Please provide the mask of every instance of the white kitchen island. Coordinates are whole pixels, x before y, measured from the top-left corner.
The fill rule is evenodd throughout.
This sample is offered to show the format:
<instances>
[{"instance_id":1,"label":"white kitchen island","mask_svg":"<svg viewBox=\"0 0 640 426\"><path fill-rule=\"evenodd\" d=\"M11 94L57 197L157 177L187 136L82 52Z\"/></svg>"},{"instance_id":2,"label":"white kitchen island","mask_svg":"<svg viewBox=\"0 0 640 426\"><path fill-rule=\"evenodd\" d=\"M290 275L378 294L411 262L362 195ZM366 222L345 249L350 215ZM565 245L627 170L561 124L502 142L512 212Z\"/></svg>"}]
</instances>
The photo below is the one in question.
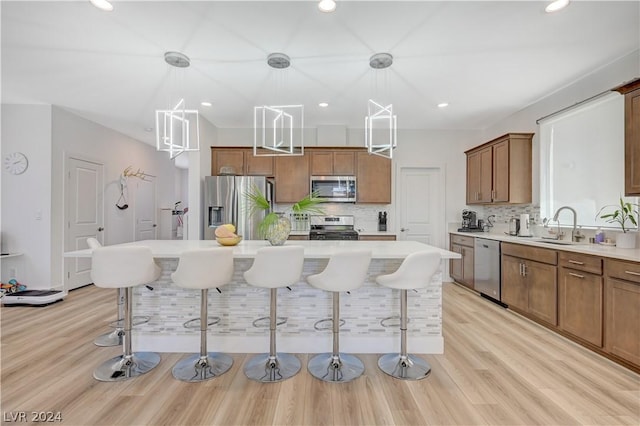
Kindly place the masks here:
<instances>
[{"instance_id":1,"label":"white kitchen island","mask_svg":"<svg viewBox=\"0 0 640 426\"><path fill-rule=\"evenodd\" d=\"M413 241L289 241L285 244L303 246L305 250L305 261L302 279L289 290L284 288L278 290L278 317L286 317L288 322L278 327L278 351L298 353L313 353L331 351L331 330L317 330L313 327L317 320L331 317L331 294L311 287L305 282L305 277L323 270L329 258L336 250L367 249L372 250L372 260L367 279L363 287L341 297L341 318L346 321L340 332L341 350L354 353L384 353L399 350L399 321L385 321L386 327L380 324L382 319L400 314L398 291L378 286L374 277L395 271L407 255L421 250L433 250L438 252L444 260L460 258L459 254ZM134 327L134 349L162 352L197 352L199 345L199 329L186 329L183 322L199 316L200 291L177 288L172 283L170 275L176 268L181 253L186 250L220 246L213 240L148 240L122 244L121 246L139 245L149 247L162 270L160 280L150 284L154 290L141 286L134 289L133 314L150 316L150 322ZM225 249L233 250L235 271L232 283L221 288L221 294L214 290L209 292L209 315L221 317L221 321L209 328L209 350L234 353L258 353L267 351L269 347L268 321L259 322L257 327L252 324L257 318L269 316L269 290L251 287L243 280L243 274L251 265L258 249L270 245L267 241L250 240ZM408 348L410 352L422 354L443 352L444 346L442 331L442 268L427 288L408 292ZM66 257L79 258L92 256L90 249L64 253ZM105 325L114 318L105 318Z\"/></svg>"}]
</instances>

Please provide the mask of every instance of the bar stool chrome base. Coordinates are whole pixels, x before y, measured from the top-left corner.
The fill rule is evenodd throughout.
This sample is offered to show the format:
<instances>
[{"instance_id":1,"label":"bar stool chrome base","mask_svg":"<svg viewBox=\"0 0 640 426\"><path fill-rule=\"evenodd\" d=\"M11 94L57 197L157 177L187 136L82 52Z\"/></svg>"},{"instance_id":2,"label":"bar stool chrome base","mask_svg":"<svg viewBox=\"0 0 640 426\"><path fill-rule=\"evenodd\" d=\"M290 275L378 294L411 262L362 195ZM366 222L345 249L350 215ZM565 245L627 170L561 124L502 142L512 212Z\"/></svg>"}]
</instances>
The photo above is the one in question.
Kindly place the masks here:
<instances>
[{"instance_id":1,"label":"bar stool chrome base","mask_svg":"<svg viewBox=\"0 0 640 426\"><path fill-rule=\"evenodd\" d=\"M286 353L277 353L275 357L270 357L269 353L263 353L255 356L248 360L244 367L244 373L249 379L265 383L279 382L294 376L301 370L301 364L298 358L294 355Z\"/></svg>"},{"instance_id":2,"label":"bar stool chrome base","mask_svg":"<svg viewBox=\"0 0 640 426\"><path fill-rule=\"evenodd\" d=\"M121 381L136 377L146 373L158 365L161 359L159 354L151 352L137 352L128 356L122 355L109 359L98 367L94 372L94 378L100 381L111 382Z\"/></svg>"},{"instance_id":3,"label":"bar stool chrome base","mask_svg":"<svg viewBox=\"0 0 640 426\"><path fill-rule=\"evenodd\" d=\"M233 359L227 354L209 352L204 358L198 354L191 355L181 360L173 367L172 371L173 377L179 380L189 382L200 382L208 380L221 375L228 371L233 366Z\"/></svg>"},{"instance_id":4,"label":"bar stool chrome base","mask_svg":"<svg viewBox=\"0 0 640 426\"><path fill-rule=\"evenodd\" d=\"M364 365L360 359L355 356L349 354L341 353L335 358L332 353L322 353L315 356L308 361L308 370L311 375L320 380L328 382L348 382L361 376L365 369Z\"/></svg>"},{"instance_id":5,"label":"bar stool chrome base","mask_svg":"<svg viewBox=\"0 0 640 426\"><path fill-rule=\"evenodd\" d=\"M197 318L193 318L183 323L183 327L186 328L191 329L195 329L200 328L201 324L200 325L201 320L198 316ZM221 319L220 317L216 316L208 316L207 319L207 326L211 326L220 323Z\"/></svg>"},{"instance_id":6,"label":"bar stool chrome base","mask_svg":"<svg viewBox=\"0 0 640 426\"><path fill-rule=\"evenodd\" d=\"M397 379L412 380L418 380L426 378L431 373L431 366L423 359L410 354L404 356L392 353L381 356L378 360L378 366L383 372Z\"/></svg>"},{"instance_id":7,"label":"bar stool chrome base","mask_svg":"<svg viewBox=\"0 0 640 426\"><path fill-rule=\"evenodd\" d=\"M94 341L94 345L101 347L121 346L123 343L124 330L121 328L117 328L110 333L106 333L97 337Z\"/></svg>"},{"instance_id":8,"label":"bar stool chrome base","mask_svg":"<svg viewBox=\"0 0 640 426\"><path fill-rule=\"evenodd\" d=\"M132 318L132 326L136 326L147 323L151 320L149 316L135 316L133 317ZM123 328L124 326L124 319L113 320L109 325L110 327L115 328Z\"/></svg>"}]
</instances>

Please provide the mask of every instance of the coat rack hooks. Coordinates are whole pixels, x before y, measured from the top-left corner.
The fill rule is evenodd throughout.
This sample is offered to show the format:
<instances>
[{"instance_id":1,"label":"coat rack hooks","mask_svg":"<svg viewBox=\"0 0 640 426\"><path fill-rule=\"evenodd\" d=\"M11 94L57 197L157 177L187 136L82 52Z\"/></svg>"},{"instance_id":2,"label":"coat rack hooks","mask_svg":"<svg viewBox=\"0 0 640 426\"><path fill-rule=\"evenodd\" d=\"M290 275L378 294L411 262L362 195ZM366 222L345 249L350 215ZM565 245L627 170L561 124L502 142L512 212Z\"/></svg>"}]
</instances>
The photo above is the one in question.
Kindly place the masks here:
<instances>
[{"instance_id":1,"label":"coat rack hooks","mask_svg":"<svg viewBox=\"0 0 640 426\"><path fill-rule=\"evenodd\" d=\"M123 170L122 176L125 178L131 177L135 177L145 181L150 181L149 177L150 178L155 178L156 176L148 174L144 172L139 169L135 172L132 171L132 166L129 166Z\"/></svg>"}]
</instances>

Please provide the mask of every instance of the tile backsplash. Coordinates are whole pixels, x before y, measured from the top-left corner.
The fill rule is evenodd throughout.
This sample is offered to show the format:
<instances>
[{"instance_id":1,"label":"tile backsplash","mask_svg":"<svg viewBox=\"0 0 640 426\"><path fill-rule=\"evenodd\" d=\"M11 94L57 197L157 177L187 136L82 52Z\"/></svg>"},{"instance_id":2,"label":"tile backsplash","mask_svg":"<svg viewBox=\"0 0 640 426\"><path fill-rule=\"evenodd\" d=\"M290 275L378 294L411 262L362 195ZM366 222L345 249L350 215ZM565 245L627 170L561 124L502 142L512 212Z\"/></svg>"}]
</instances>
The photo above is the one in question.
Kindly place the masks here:
<instances>
[{"instance_id":1,"label":"tile backsplash","mask_svg":"<svg viewBox=\"0 0 640 426\"><path fill-rule=\"evenodd\" d=\"M540 218L540 205L528 204L526 205L516 205L494 206L482 206L478 212L478 219L485 219L491 215L495 215L495 220L492 221L498 224L503 223L507 223L512 217L519 218L521 214L529 214L531 219L532 224L542 224L542 218Z\"/></svg>"},{"instance_id":2,"label":"tile backsplash","mask_svg":"<svg viewBox=\"0 0 640 426\"><path fill-rule=\"evenodd\" d=\"M372 204L335 203L334 203L325 203L322 206L326 215L353 215L355 222L355 228L359 230L372 232L378 230L378 212L382 211L386 211L388 216L387 229L393 229L394 218L393 217L394 212L391 205L385 204L378 205ZM274 211L283 211L289 213L291 212L291 204L278 204L274 206Z\"/></svg>"}]
</instances>

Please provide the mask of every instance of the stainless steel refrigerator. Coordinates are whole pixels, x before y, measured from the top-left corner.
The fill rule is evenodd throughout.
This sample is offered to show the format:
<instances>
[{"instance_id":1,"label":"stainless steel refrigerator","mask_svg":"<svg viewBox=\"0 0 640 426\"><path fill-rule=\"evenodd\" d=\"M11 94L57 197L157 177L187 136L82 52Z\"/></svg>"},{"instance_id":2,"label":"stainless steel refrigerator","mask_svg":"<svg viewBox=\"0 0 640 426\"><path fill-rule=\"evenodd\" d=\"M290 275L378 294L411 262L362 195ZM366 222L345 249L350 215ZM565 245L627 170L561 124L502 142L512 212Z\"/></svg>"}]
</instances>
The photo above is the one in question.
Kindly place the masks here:
<instances>
[{"instance_id":1,"label":"stainless steel refrigerator","mask_svg":"<svg viewBox=\"0 0 640 426\"><path fill-rule=\"evenodd\" d=\"M267 213L261 212L254 215L249 214L249 206L246 194L250 192L254 185L262 192L271 203L273 199L273 182L269 178L258 176L206 176L204 184L204 239L215 239L215 229L222 224L231 223L236 226L236 233L246 240L259 239L257 233L258 225Z\"/></svg>"}]
</instances>

